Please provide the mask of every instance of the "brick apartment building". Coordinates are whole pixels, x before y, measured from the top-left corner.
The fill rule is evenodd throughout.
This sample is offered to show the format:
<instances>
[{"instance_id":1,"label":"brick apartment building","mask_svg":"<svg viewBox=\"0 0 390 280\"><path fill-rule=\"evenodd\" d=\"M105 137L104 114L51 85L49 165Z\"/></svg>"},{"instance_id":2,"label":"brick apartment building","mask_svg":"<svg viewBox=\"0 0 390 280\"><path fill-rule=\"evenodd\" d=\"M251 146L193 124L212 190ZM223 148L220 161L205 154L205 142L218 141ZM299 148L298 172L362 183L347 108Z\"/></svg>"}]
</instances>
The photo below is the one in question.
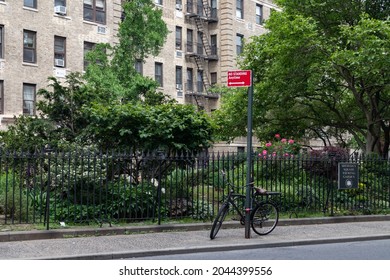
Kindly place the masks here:
<instances>
[{"instance_id":1,"label":"brick apartment building","mask_svg":"<svg viewBox=\"0 0 390 280\"><path fill-rule=\"evenodd\" d=\"M122 19L121 0L85 0L81 1L59 0L0 0L0 113L1 129L5 129L7 124L12 122L13 116L22 114L35 115L36 92L47 85L49 75L62 79L69 73L75 71L84 71L84 55L97 43L108 43L115 44L118 25ZM164 47L158 57L149 57L145 62L135 65L136 69L144 75L155 78L161 84L161 91L172 96L181 103L191 103L208 111L218 108L219 95L209 91L214 84L227 84L227 71L236 69L236 59L243 46L243 40L266 32L262 24L276 6L271 1L249 0L154 0L157 8L163 9L163 18L170 32Z\"/></svg>"}]
</instances>

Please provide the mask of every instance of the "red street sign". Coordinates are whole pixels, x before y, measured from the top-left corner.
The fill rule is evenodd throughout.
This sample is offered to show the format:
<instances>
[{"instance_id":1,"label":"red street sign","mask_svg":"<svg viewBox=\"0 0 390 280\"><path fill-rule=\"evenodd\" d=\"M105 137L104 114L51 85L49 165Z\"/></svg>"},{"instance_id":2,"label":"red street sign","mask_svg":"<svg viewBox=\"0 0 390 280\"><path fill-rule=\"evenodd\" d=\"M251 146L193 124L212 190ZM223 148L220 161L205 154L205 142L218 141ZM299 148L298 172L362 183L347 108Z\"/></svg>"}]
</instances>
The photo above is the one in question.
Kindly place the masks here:
<instances>
[{"instance_id":1,"label":"red street sign","mask_svg":"<svg viewBox=\"0 0 390 280\"><path fill-rule=\"evenodd\" d=\"M250 87L251 85L251 70L236 70L232 71L228 71L228 79L227 81L228 87Z\"/></svg>"}]
</instances>

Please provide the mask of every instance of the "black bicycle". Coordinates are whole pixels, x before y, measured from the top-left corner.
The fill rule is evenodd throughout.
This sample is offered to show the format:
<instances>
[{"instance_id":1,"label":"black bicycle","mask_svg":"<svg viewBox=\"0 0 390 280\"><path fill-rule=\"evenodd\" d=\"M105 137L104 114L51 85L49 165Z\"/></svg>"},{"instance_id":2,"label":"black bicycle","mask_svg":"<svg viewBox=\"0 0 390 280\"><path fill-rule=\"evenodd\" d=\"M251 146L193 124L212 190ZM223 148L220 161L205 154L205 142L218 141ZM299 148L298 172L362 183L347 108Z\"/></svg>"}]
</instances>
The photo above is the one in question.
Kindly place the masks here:
<instances>
[{"instance_id":1,"label":"black bicycle","mask_svg":"<svg viewBox=\"0 0 390 280\"><path fill-rule=\"evenodd\" d=\"M280 192L273 192L260 188L255 188L251 182L252 196L252 201L253 209L250 215L250 224L254 232L260 235L266 235L272 232L275 228L278 222L279 216L279 210L275 203L269 200L267 196L280 195ZM224 201L217 214L213 223L210 234L210 238L214 239L220 229L225 218L229 211L231 206L235 209L239 216L241 225L245 225L245 213L240 206L242 206L247 196L236 192L235 191L236 187L226 179L226 175L224 171L222 171L222 175L230 189L225 201ZM265 199L257 199L260 197L267 198Z\"/></svg>"}]
</instances>

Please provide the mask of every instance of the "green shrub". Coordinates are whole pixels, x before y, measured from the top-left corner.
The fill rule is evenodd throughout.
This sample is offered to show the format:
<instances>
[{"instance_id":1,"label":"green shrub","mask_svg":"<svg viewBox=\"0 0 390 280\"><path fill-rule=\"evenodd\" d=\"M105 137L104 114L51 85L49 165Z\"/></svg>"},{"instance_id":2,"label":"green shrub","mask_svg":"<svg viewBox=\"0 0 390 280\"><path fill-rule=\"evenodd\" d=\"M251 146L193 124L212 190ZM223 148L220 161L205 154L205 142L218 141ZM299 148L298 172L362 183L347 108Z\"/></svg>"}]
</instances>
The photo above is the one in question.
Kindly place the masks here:
<instances>
[{"instance_id":1,"label":"green shrub","mask_svg":"<svg viewBox=\"0 0 390 280\"><path fill-rule=\"evenodd\" d=\"M8 170L8 175L4 173L0 175L0 214L8 216L5 218L9 219L23 222L27 222L29 220L28 213L28 200L26 190L21 186L19 178L17 174L13 175L14 174L12 170Z\"/></svg>"}]
</instances>

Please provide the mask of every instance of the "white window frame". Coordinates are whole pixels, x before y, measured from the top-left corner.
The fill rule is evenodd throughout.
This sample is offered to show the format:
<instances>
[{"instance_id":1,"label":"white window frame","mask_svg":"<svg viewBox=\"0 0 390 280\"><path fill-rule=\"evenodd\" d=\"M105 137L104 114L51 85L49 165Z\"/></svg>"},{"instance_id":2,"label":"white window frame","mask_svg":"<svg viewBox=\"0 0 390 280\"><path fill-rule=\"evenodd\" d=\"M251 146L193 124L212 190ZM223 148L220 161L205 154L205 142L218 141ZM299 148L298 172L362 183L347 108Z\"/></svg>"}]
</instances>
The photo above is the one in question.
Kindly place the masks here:
<instances>
[{"instance_id":1,"label":"white window frame","mask_svg":"<svg viewBox=\"0 0 390 280\"><path fill-rule=\"evenodd\" d=\"M244 0L236 0L236 18L240 19L244 19Z\"/></svg>"},{"instance_id":2,"label":"white window frame","mask_svg":"<svg viewBox=\"0 0 390 280\"><path fill-rule=\"evenodd\" d=\"M23 6L26 7L34 9L37 9L37 4L38 0L24 0L23 2Z\"/></svg>"},{"instance_id":3,"label":"white window frame","mask_svg":"<svg viewBox=\"0 0 390 280\"><path fill-rule=\"evenodd\" d=\"M256 24L262 25L264 20L263 14L264 6L260 4L256 4Z\"/></svg>"},{"instance_id":4,"label":"white window frame","mask_svg":"<svg viewBox=\"0 0 390 280\"><path fill-rule=\"evenodd\" d=\"M3 59L4 57L4 26L2 25L0 25L0 59Z\"/></svg>"},{"instance_id":5,"label":"white window frame","mask_svg":"<svg viewBox=\"0 0 390 280\"><path fill-rule=\"evenodd\" d=\"M66 38L64 37L58 36L54 36L54 66L59 66L55 64L56 59L62 59L64 62L64 68L66 65ZM61 45L59 44L60 42L61 44Z\"/></svg>"},{"instance_id":6,"label":"white window frame","mask_svg":"<svg viewBox=\"0 0 390 280\"><path fill-rule=\"evenodd\" d=\"M155 62L155 81L160 85L158 86L163 87L163 63L157 62Z\"/></svg>"},{"instance_id":7,"label":"white window frame","mask_svg":"<svg viewBox=\"0 0 390 280\"><path fill-rule=\"evenodd\" d=\"M36 93L36 85L32 84L24 83L23 86L23 114L26 115L35 115L35 111Z\"/></svg>"},{"instance_id":8,"label":"white window frame","mask_svg":"<svg viewBox=\"0 0 390 280\"><path fill-rule=\"evenodd\" d=\"M240 34L237 33L236 36L236 54L239 55L243 52L243 43L244 35Z\"/></svg>"},{"instance_id":9,"label":"white window frame","mask_svg":"<svg viewBox=\"0 0 390 280\"><path fill-rule=\"evenodd\" d=\"M33 64L37 63L37 48L36 44L37 38L37 33L34 31L27 30L23 30L23 62L29 63L33 63ZM31 51L32 53L32 60L26 60L27 56L25 56L25 52L28 52L26 51ZM32 40L32 42L29 41L30 37Z\"/></svg>"}]
</instances>

